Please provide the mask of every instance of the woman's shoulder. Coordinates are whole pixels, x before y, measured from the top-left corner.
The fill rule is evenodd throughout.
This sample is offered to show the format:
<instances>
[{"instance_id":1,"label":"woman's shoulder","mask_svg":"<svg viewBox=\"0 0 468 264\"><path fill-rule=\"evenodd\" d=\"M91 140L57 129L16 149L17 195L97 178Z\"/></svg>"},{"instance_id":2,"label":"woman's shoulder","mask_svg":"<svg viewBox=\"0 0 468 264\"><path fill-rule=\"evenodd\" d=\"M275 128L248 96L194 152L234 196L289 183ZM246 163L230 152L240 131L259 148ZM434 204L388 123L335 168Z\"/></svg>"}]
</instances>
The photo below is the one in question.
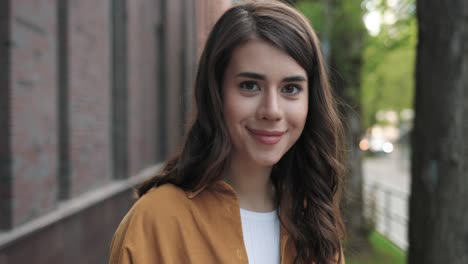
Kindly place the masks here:
<instances>
[{"instance_id":1,"label":"woman's shoulder","mask_svg":"<svg viewBox=\"0 0 468 264\"><path fill-rule=\"evenodd\" d=\"M176 186L171 184L166 184L161 186L153 188L138 199L133 205L122 220L118 228L117 233L121 234L132 233L136 234L140 230L152 231L161 230L157 232L159 233L163 230L169 231L174 226L175 220L180 219L190 211L190 206L187 201L186 195L184 191Z\"/></svg>"},{"instance_id":2,"label":"woman's shoulder","mask_svg":"<svg viewBox=\"0 0 468 264\"><path fill-rule=\"evenodd\" d=\"M151 189L137 200L130 211L134 213L139 213L165 215L178 209L188 208L189 202L185 191L178 187L172 184L168 183ZM162 211L165 214L161 214Z\"/></svg>"},{"instance_id":3,"label":"woman's shoulder","mask_svg":"<svg viewBox=\"0 0 468 264\"><path fill-rule=\"evenodd\" d=\"M137 200L122 220L115 233L111 245L111 252L110 263L155 263L149 260L159 260L160 256L155 255L156 249L160 250L158 243L161 241L169 241L169 238L176 236L181 233L179 222L189 210L189 206L187 202L186 193L181 189L171 184L167 184L151 189ZM140 260L135 262L131 261L125 262L126 260L134 258ZM159 263L163 261L155 261Z\"/></svg>"},{"instance_id":4,"label":"woman's shoulder","mask_svg":"<svg viewBox=\"0 0 468 264\"><path fill-rule=\"evenodd\" d=\"M185 191L179 187L175 185L170 183L167 183L157 187L154 187L138 199L136 203L141 203L145 204L149 202L150 203L155 200L164 199L168 199L185 200L187 196Z\"/></svg>"}]
</instances>

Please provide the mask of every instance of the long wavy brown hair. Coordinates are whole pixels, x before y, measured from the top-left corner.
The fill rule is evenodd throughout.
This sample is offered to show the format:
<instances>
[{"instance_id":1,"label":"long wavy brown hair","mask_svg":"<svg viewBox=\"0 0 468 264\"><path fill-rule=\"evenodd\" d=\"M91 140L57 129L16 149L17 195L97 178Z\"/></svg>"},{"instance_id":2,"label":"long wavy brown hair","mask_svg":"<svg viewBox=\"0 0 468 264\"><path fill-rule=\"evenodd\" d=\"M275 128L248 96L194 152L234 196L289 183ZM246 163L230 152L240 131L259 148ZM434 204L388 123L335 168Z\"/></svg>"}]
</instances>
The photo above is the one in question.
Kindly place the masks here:
<instances>
[{"instance_id":1,"label":"long wavy brown hair","mask_svg":"<svg viewBox=\"0 0 468 264\"><path fill-rule=\"evenodd\" d=\"M225 12L217 22L209 35L199 63L195 86L194 98L196 111L180 153L166 163L160 174L145 182L136 189L140 197L152 188L167 183L172 183L185 190L195 191L201 187L221 179L232 149L232 145L223 116L223 101L221 87L223 76L233 50L240 45L254 38L267 41L285 52L297 61L307 72L309 83L309 98L308 113L304 130L298 140L273 168L271 178L276 190L276 202L282 213L281 221L285 226L293 239L297 254L295 263L335 263L341 260L341 240L344 235L344 227L340 211L340 203L343 186L344 164L344 135L342 123L328 78L327 72L317 36L306 18L293 8L278 1L262 1L236 5Z\"/></svg>"}]
</instances>

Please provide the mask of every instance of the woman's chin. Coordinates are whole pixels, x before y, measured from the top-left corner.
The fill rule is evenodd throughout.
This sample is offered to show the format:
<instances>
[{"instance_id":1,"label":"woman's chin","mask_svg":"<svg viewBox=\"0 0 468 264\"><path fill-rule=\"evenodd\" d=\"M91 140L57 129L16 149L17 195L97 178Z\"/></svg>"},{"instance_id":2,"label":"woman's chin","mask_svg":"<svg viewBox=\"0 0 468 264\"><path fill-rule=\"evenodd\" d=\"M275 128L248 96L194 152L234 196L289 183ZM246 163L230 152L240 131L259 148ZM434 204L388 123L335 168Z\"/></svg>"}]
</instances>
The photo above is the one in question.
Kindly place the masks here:
<instances>
[{"instance_id":1,"label":"woman's chin","mask_svg":"<svg viewBox=\"0 0 468 264\"><path fill-rule=\"evenodd\" d=\"M255 157L254 159L255 163L256 163L261 166L272 166L279 162L280 158L276 157Z\"/></svg>"}]
</instances>

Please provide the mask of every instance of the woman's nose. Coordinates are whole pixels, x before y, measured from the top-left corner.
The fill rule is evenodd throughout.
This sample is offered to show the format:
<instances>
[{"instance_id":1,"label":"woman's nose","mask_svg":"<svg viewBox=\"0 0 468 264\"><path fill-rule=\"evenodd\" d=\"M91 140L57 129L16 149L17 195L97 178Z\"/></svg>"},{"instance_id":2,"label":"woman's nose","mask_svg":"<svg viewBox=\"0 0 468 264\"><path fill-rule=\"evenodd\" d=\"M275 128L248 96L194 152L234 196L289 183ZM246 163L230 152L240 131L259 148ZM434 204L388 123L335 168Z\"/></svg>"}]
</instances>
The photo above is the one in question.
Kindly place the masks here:
<instances>
[{"instance_id":1,"label":"woman's nose","mask_svg":"<svg viewBox=\"0 0 468 264\"><path fill-rule=\"evenodd\" d=\"M280 101L280 96L275 92L265 92L263 95L257 110L257 117L260 119L275 121L279 121L282 117L282 113Z\"/></svg>"}]
</instances>

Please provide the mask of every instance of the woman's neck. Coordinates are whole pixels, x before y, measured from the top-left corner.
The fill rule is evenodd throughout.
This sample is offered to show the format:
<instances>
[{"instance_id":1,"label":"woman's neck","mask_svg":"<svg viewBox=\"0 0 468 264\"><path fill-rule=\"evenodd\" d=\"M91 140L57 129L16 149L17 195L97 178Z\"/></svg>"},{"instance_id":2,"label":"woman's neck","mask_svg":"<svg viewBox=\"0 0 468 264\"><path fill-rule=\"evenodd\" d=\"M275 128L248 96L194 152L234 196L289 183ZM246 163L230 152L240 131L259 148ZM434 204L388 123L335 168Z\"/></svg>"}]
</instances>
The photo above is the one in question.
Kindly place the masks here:
<instances>
[{"instance_id":1,"label":"woman's neck","mask_svg":"<svg viewBox=\"0 0 468 264\"><path fill-rule=\"evenodd\" d=\"M225 171L225 179L236 191L240 207L247 210L262 212L267 212L275 210L275 190L270 177L272 166L262 166L246 160L233 157Z\"/></svg>"}]
</instances>

